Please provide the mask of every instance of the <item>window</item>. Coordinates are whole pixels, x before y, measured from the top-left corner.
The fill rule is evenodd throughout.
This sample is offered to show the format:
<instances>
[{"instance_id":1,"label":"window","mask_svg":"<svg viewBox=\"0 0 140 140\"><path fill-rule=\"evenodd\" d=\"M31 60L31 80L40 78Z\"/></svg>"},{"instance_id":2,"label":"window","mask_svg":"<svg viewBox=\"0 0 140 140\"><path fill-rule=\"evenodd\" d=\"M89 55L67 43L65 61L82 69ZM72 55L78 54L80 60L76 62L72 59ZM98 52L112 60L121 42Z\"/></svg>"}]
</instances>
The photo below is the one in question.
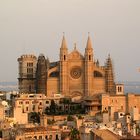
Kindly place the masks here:
<instances>
[{"instance_id":1,"label":"window","mask_svg":"<svg viewBox=\"0 0 140 140\"><path fill-rule=\"evenodd\" d=\"M32 110L35 111L35 105L33 105Z\"/></svg>"},{"instance_id":2,"label":"window","mask_svg":"<svg viewBox=\"0 0 140 140\"><path fill-rule=\"evenodd\" d=\"M19 104L23 104L22 100L21 102L20 100Z\"/></svg>"},{"instance_id":3,"label":"window","mask_svg":"<svg viewBox=\"0 0 140 140\"><path fill-rule=\"evenodd\" d=\"M89 62L91 59L91 55L89 55Z\"/></svg>"},{"instance_id":4,"label":"window","mask_svg":"<svg viewBox=\"0 0 140 140\"><path fill-rule=\"evenodd\" d=\"M48 136L46 134L45 139L48 140Z\"/></svg>"},{"instance_id":5,"label":"window","mask_svg":"<svg viewBox=\"0 0 140 140\"><path fill-rule=\"evenodd\" d=\"M26 111L28 111L28 107L26 107Z\"/></svg>"},{"instance_id":6,"label":"window","mask_svg":"<svg viewBox=\"0 0 140 140\"><path fill-rule=\"evenodd\" d=\"M42 136L39 136L39 139L42 140Z\"/></svg>"},{"instance_id":7,"label":"window","mask_svg":"<svg viewBox=\"0 0 140 140\"><path fill-rule=\"evenodd\" d=\"M27 68L27 73L33 73L33 68Z\"/></svg>"},{"instance_id":8,"label":"window","mask_svg":"<svg viewBox=\"0 0 140 140\"><path fill-rule=\"evenodd\" d=\"M97 77L103 77L102 73L101 73L98 71L94 71L94 77L95 77L99 78Z\"/></svg>"},{"instance_id":9,"label":"window","mask_svg":"<svg viewBox=\"0 0 140 140\"><path fill-rule=\"evenodd\" d=\"M27 67L33 67L33 63L29 62L31 63L27 63Z\"/></svg>"},{"instance_id":10,"label":"window","mask_svg":"<svg viewBox=\"0 0 140 140\"><path fill-rule=\"evenodd\" d=\"M122 92L122 87L120 87L120 92Z\"/></svg>"},{"instance_id":11,"label":"window","mask_svg":"<svg viewBox=\"0 0 140 140\"><path fill-rule=\"evenodd\" d=\"M50 73L49 77L59 77L59 72L57 71L53 71L55 72Z\"/></svg>"},{"instance_id":12,"label":"window","mask_svg":"<svg viewBox=\"0 0 140 140\"><path fill-rule=\"evenodd\" d=\"M66 55L64 55L64 60L66 60Z\"/></svg>"},{"instance_id":13,"label":"window","mask_svg":"<svg viewBox=\"0 0 140 140\"><path fill-rule=\"evenodd\" d=\"M29 101L26 101L25 104L29 104Z\"/></svg>"},{"instance_id":14,"label":"window","mask_svg":"<svg viewBox=\"0 0 140 140\"><path fill-rule=\"evenodd\" d=\"M59 140L58 135L57 133L56 136L56 140Z\"/></svg>"},{"instance_id":15,"label":"window","mask_svg":"<svg viewBox=\"0 0 140 140\"><path fill-rule=\"evenodd\" d=\"M46 101L46 104L49 104L49 101Z\"/></svg>"}]
</instances>

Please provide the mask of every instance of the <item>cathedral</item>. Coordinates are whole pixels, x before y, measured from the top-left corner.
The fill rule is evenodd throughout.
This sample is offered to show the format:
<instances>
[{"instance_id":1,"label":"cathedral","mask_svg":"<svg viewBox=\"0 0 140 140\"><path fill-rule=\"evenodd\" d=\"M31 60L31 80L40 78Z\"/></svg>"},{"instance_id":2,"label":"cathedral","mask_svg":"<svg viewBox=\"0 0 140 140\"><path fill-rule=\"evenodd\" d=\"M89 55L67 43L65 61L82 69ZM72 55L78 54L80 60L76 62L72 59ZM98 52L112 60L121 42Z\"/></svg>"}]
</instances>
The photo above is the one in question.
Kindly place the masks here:
<instances>
[{"instance_id":1,"label":"cathedral","mask_svg":"<svg viewBox=\"0 0 140 140\"><path fill-rule=\"evenodd\" d=\"M113 70L112 61L109 55L104 66L100 66L99 61L94 59L94 51L90 37L91 36L88 36L87 43L85 49L84 55L79 52L75 45L73 51L69 53L68 50L67 42L66 41L65 36L63 36L62 41L60 48L60 54L59 52L60 57L58 61L54 62L50 62L48 58L47 58L42 54L37 58L36 56L32 55L22 55L19 59L18 57L19 69L19 74L18 78L19 86L19 92L22 93L42 93L49 97L54 95L55 94L59 94L70 97L74 98L75 97L79 97L92 96L104 93L111 94L109 95L115 94L115 88L114 75Z\"/></svg>"}]
</instances>

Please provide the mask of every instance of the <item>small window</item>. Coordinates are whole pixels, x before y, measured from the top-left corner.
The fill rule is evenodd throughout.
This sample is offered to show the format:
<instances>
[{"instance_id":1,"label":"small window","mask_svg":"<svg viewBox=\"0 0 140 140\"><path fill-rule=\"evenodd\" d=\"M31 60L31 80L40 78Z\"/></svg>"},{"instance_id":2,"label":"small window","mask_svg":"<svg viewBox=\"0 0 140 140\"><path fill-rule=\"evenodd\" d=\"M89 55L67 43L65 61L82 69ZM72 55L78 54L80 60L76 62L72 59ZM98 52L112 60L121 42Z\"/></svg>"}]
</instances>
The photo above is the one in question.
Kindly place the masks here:
<instances>
[{"instance_id":1,"label":"small window","mask_svg":"<svg viewBox=\"0 0 140 140\"><path fill-rule=\"evenodd\" d=\"M29 101L26 101L25 104L29 104Z\"/></svg>"},{"instance_id":2,"label":"small window","mask_svg":"<svg viewBox=\"0 0 140 140\"><path fill-rule=\"evenodd\" d=\"M50 73L49 77L59 77L59 72L57 71L53 71L55 72Z\"/></svg>"},{"instance_id":3,"label":"small window","mask_svg":"<svg viewBox=\"0 0 140 140\"><path fill-rule=\"evenodd\" d=\"M58 138L58 134L56 134L56 140L60 139Z\"/></svg>"},{"instance_id":4,"label":"small window","mask_svg":"<svg viewBox=\"0 0 140 140\"><path fill-rule=\"evenodd\" d=\"M94 71L94 77L98 77L97 78L103 77L102 73L101 73L98 71Z\"/></svg>"},{"instance_id":5,"label":"small window","mask_svg":"<svg viewBox=\"0 0 140 140\"><path fill-rule=\"evenodd\" d=\"M118 86L118 92L120 92L120 88Z\"/></svg>"},{"instance_id":6,"label":"small window","mask_svg":"<svg viewBox=\"0 0 140 140\"><path fill-rule=\"evenodd\" d=\"M48 136L46 134L45 139L48 140Z\"/></svg>"},{"instance_id":7,"label":"small window","mask_svg":"<svg viewBox=\"0 0 140 140\"><path fill-rule=\"evenodd\" d=\"M35 105L33 105L32 110L35 111Z\"/></svg>"},{"instance_id":8,"label":"small window","mask_svg":"<svg viewBox=\"0 0 140 140\"><path fill-rule=\"evenodd\" d=\"M91 59L91 55L89 55L89 62Z\"/></svg>"},{"instance_id":9,"label":"small window","mask_svg":"<svg viewBox=\"0 0 140 140\"><path fill-rule=\"evenodd\" d=\"M46 101L46 104L49 104L49 101Z\"/></svg>"},{"instance_id":10,"label":"small window","mask_svg":"<svg viewBox=\"0 0 140 140\"><path fill-rule=\"evenodd\" d=\"M26 107L26 111L28 111L28 107Z\"/></svg>"},{"instance_id":11,"label":"small window","mask_svg":"<svg viewBox=\"0 0 140 140\"><path fill-rule=\"evenodd\" d=\"M66 55L64 55L64 60L66 60Z\"/></svg>"},{"instance_id":12,"label":"small window","mask_svg":"<svg viewBox=\"0 0 140 140\"><path fill-rule=\"evenodd\" d=\"M120 92L122 92L122 87L120 87Z\"/></svg>"}]
</instances>

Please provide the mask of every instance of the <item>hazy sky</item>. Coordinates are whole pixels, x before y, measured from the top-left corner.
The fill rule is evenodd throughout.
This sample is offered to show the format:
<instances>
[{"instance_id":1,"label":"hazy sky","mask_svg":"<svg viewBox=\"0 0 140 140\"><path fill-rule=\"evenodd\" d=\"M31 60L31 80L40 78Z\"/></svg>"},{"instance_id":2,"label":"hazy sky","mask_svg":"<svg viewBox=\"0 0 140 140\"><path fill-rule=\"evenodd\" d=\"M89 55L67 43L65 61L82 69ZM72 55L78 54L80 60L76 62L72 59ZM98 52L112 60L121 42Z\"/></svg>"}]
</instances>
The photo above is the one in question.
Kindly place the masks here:
<instances>
[{"instance_id":1,"label":"hazy sky","mask_svg":"<svg viewBox=\"0 0 140 140\"><path fill-rule=\"evenodd\" d=\"M115 75L116 81L121 80L136 81L140 81L140 73L137 71L140 66L140 0L0 0L0 81L16 81L18 76L18 67L17 58L21 55L26 53L29 54L34 54L38 56L41 52L42 53L50 58L50 61L59 60L59 50L62 38L62 33L65 32L65 34L69 50L72 51L75 41L77 44L77 48L83 55L86 44L88 33L89 32L92 39L94 51L95 59L99 59L100 63L103 65L107 56L110 53L114 63Z\"/></svg>"}]
</instances>

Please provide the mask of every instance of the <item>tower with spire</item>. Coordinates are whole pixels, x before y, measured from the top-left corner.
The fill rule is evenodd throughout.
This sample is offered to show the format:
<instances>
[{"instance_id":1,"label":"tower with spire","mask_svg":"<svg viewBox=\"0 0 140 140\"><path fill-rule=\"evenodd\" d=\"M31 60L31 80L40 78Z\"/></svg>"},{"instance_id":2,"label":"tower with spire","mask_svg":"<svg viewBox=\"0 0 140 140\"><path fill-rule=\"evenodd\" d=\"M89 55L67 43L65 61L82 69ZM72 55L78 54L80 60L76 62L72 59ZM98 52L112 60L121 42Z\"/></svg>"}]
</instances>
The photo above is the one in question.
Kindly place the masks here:
<instances>
[{"instance_id":1,"label":"tower with spire","mask_svg":"<svg viewBox=\"0 0 140 140\"><path fill-rule=\"evenodd\" d=\"M60 93L66 95L67 95L68 91L68 68L67 70L68 66L68 50L66 41L65 36L64 34L62 40L62 41L60 49Z\"/></svg>"},{"instance_id":2,"label":"tower with spire","mask_svg":"<svg viewBox=\"0 0 140 140\"><path fill-rule=\"evenodd\" d=\"M85 53L85 95L86 95L90 96L92 92L92 90L93 88L92 89L93 82L92 78L93 80L92 74L93 76L93 50L91 40L89 35L88 34L87 46L86 44Z\"/></svg>"},{"instance_id":3,"label":"tower with spire","mask_svg":"<svg viewBox=\"0 0 140 140\"><path fill-rule=\"evenodd\" d=\"M115 89L114 76L113 68L112 61L109 53L107 60L106 59L105 70L105 78L106 92L110 94L114 94L115 93Z\"/></svg>"}]
</instances>

